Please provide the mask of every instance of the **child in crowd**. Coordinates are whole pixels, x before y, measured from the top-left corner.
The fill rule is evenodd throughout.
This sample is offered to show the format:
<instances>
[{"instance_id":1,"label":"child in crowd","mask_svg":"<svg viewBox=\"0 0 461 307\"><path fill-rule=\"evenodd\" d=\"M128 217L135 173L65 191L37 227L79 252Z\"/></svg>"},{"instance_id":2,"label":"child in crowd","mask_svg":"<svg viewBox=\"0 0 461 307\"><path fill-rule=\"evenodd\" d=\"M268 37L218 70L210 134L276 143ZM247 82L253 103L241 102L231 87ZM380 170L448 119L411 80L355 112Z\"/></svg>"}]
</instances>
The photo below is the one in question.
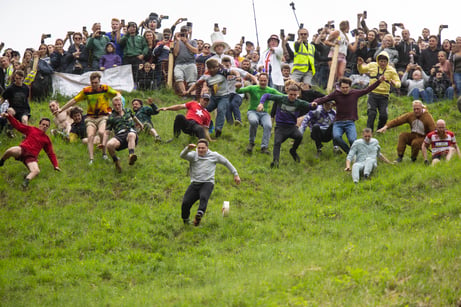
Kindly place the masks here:
<instances>
[{"instance_id":1,"label":"child in crowd","mask_svg":"<svg viewBox=\"0 0 461 307\"><path fill-rule=\"evenodd\" d=\"M106 44L105 50L106 54L105 54L100 58L99 62L99 66L101 71L114 67L120 66L122 63L120 56L115 53L116 49L115 44L111 42L110 42Z\"/></svg>"},{"instance_id":2,"label":"child in crowd","mask_svg":"<svg viewBox=\"0 0 461 307\"><path fill-rule=\"evenodd\" d=\"M144 62L146 63L141 64L138 71L137 85L137 89L140 90L146 91L147 90L153 90L154 71L152 66L156 67L155 66L154 64L150 64L149 62Z\"/></svg>"}]
</instances>

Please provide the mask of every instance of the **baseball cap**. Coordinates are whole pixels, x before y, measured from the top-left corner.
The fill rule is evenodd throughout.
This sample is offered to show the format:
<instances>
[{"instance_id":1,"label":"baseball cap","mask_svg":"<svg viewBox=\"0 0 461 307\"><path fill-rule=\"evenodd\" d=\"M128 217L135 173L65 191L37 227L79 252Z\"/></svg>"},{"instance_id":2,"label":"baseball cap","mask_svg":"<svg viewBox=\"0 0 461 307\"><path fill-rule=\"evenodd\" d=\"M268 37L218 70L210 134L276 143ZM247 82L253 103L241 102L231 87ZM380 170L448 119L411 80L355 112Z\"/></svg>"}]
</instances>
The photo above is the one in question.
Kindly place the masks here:
<instances>
[{"instance_id":1,"label":"baseball cap","mask_svg":"<svg viewBox=\"0 0 461 307\"><path fill-rule=\"evenodd\" d=\"M204 94L202 94L201 98L206 99L210 99L210 95L206 93Z\"/></svg>"}]
</instances>

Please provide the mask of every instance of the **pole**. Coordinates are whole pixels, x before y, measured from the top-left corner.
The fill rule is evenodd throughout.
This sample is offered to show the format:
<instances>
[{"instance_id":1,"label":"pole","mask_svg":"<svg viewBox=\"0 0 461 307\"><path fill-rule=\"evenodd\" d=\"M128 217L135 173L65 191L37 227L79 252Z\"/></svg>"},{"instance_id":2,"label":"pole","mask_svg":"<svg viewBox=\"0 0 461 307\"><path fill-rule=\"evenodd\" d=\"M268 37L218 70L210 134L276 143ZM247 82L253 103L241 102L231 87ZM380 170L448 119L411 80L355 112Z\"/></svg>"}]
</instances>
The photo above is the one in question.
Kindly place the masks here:
<instances>
[{"instance_id":1,"label":"pole","mask_svg":"<svg viewBox=\"0 0 461 307\"><path fill-rule=\"evenodd\" d=\"M253 10L254 15L255 29L256 31L257 45L259 51L259 39L257 26L256 15L255 11L254 0L252 0Z\"/></svg>"},{"instance_id":2,"label":"pole","mask_svg":"<svg viewBox=\"0 0 461 307\"><path fill-rule=\"evenodd\" d=\"M299 24L295 10L295 6L294 2L291 2L289 5L291 6L297 23L298 25L298 29L300 26L300 24Z\"/></svg>"}]
</instances>

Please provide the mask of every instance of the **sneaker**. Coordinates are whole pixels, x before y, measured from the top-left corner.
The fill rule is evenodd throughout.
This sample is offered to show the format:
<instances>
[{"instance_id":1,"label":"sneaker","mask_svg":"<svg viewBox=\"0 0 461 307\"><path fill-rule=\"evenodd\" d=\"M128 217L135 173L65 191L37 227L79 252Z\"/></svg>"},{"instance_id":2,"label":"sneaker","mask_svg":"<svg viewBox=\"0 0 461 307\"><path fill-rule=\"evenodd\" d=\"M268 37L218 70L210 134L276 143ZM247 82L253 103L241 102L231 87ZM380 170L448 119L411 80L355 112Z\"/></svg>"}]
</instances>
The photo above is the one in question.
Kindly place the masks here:
<instances>
[{"instance_id":1,"label":"sneaker","mask_svg":"<svg viewBox=\"0 0 461 307\"><path fill-rule=\"evenodd\" d=\"M122 171L121 165L120 163L120 159L117 158L116 162L115 160L114 162L116 171L119 173L123 172Z\"/></svg>"},{"instance_id":2,"label":"sneaker","mask_svg":"<svg viewBox=\"0 0 461 307\"><path fill-rule=\"evenodd\" d=\"M164 143L169 143L173 142L175 138L172 138L168 140Z\"/></svg>"},{"instance_id":3,"label":"sneaker","mask_svg":"<svg viewBox=\"0 0 461 307\"><path fill-rule=\"evenodd\" d=\"M339 155L342 154L342 151L340 147L339 146L335 146L334 145L333 150L334 153Z\"/></svg>"},{"instance_id":4,"label":"sneaker","mask_svg":"<svg viewBox=\"0 0 461 307\"><path fill-rule=\"evenodd\" d=\"M27 189L30 181L29 179L25 178L22 184L23 189Z\"/></svg>"},{"instance_id":5,"label":"sneaker","mask_svg":"<svg viewBox=\"0 0 461 307\"><path fill-rule=\"evenodd\" d=\"M235 120L234 122L235 126L242 126L243 125L241 121L239 120Z\"/></svg>"},{"instance_id":6,"label":"sneaker","mask_svg":"<svg viewBox=\"0 0 461 307\"><path fill-rule=\"evenodd\" d=\"M160 142L162 141L161 137L158 135L156 136L155 137L155 142L159 143Z\"/></svg>"},{"instance_id":7,"label":"sneaker","mask_svg":"<svg viewBox=\"0 0 461 307\"><path fill-rule=\"evenodd\" d=\"M267 147L262 147L260 152L263 154L271 155L270 154L270 152Z\"/></svg>"},{"instance_id":8,"label":"sneaker","mask_svg":"<svg viewBox=\"0 0 461 307\"><path fill-rule=\"evenodd\" d=\"M321 154L322 154L322 150L321 149L317 149L317 152L315 156L316 158L320 158Z\"/></svg>"},{"instance_id":9,"label":"sneaker","mask_svg":"<svg viewBox=\"0 0 461 307\"><path fill-rule=\"evenodd\" d=\"M215 137L218 138L222 135L222 131L218 129L216 129L215 133Z\"/></svg>"},{"instance_id":10,"label":"sneaker","mask_svg":"<svg viewBox=\"0 0 461 307\"><path fill-rule=\"evenodd\" d=\"M15 136L14 132L11 130L7 130L6 133L9 139L10 138L14 138Z\"/></svg>"},{"instance_id":11,"label":"sneaker","mask_svg":"<svg viewBox=\"0 0 461 307\"><path fill-rule=\"evenodd\" d=\"M4 164L5 160L4 159L0 159L0 166L1 168Z\"/></svg>"},{"instance_id":12,"label":"sneaker","mask_svg":"<svg viewBox=\"0 0 461 307\"><path fill-rule=\"evenodd\" d=\"M270 165L271 168L279 168L279 162L277 161L272 161Z\"/></svg>"},{"instance_id":13,"label":"sneaker","mask_svg":"<svg viewBox=\"0 0 461 307\"><path fill-rule=\"evenodd\" d=\"M94 162L93 159L90 159L89 163L87 164L90 166L92 166Z\"/></svg>"},{"instance_id":14,"label":"sneaker","mask_svg":"<svg viewBox=\"0 0 461 307\"><path fill-rule=\"evenodd\" d=\"M402 162L403 159L404 158L399 156L395 161L395 162L400 163Z\"/></svg>"},{"instance_id":15,"label":"sneaker","mask_svg":"<svg viewBox=\"0 0 461 307\"><path fill-rule=\"evenodd\" d=\"M198 214L196 214L195 217L193 224L194 222L194 226L198 226L200 224L202 217L202 215Z\"/></svg>"},{"instance_id":16,"label":"sneaker","mask_svg":"<svg viewBox=\"0 0 461 307\"><path fill-rule=\"evenodd\" d=\"M109 159L107 155L108 154L103 154L102 156L103 160L108 160Z\"/></svg>"},{"instance_id":17,"label":"sneaker","mask_svg":"<svg viewBox=\"0 0 461 307\"><path fill-rule=\"evenodd\" d=\"M295 162L300 162L300 158L295 149L293 148L291 148L290 151L289 151Z\"/></svg>"},{"instance_id":18,"label":"sneaker","mask_svg":"<svg viewBox=\"0 0 461 307\"><path fill-rule=\"evenodd\" d=\"M366 180L370 180L370 178L369 174L364 174L364 179Z\"/></svg>"},{"instance_id":19,"label":"sneaker","mask_svg":"<svg viewBox=\"0 0 461 307\"><path fill-rule=\"evenodd\" d=\"M184 226L185 225L190 225L191 223L190 219L188 217L187 219L183 219Z\"/></svg>"},{"instance_id":20,"label":"sneaker","mask_svg":"<svg viewBox=\"0 0 461 307\"><path fill-rule=\"evenodd\" d=\"M247 153L252 153L253 149L255 145L254 143L249 143L246 149Z\"/></svg>"},{"instance_id":21,"label":"sneaker","mask_svg":"<svg viewBox=\"0 0 461 307\"><path fill-rule=\"evenodd\" d=\"M417 158L415 157L411 157L411 161L414 162L416 162Z\"/></svg>"},{"instance_id":22,"label":"sneaker","mask_svg":"<svg viewBox=\"0 0 461 307\"><path fill-rule=\"evenodd\" d=\"M459 111L461 112L461 96L459 96L457 100L457 106Z\"/></svg>"},{"instance_id":23,"label":"sneaker","mask_svg":"<svg viewBox=\"0 0 461 307\"><path fill-rule=\"evenodd\" d=\"M134 163L135 163L137 159L137 155L135 154L130 154L129 157L129 165L134 165Z\"/></svg>"}]
</instances>

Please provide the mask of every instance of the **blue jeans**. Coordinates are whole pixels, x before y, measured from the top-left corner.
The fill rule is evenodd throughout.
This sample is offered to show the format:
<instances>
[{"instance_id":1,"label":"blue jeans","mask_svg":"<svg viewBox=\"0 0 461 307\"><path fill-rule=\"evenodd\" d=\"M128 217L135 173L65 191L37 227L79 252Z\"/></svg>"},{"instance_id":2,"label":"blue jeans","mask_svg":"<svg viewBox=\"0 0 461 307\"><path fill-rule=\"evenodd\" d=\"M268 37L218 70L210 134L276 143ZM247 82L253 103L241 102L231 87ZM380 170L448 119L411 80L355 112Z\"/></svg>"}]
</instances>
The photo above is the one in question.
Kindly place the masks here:
<instances>
[{"instance_id":1,"label":"blue jeans","mask_svg":"<svg viewBox=\"0 0 461 307\"><path fill-rule=\"evenodd\" d=\"M261 148L268 148L269 143L271 135L272 124L271 119L269 114L265 112L258 112L254 110L249 110L247 113L247 117L250 124L249 137L249 143L254 144L257 131L259 125L263 126L263 135L261 143Z\"/></svg>"},{"instance_id":2,"label":"blue jeans","mask_svg":"<svg viewBox=\"0 0 461 307\"><path fill-rule=\"evenodd\" d=\"M350 145L351 147L353 143L357 138L357 134L355 124L355 122L351 120L348 121L337 121L333 123L333 139L335 144L341 147L341 148L346 154L349 153L350 148L343 139L342 136L345 132Z\"/></svg>"},{"instance_id":3,"label":"blue jeans","mask_svg":"<svg viewBox=\"0 0 461 307\"><path fill-rule=\"evenodd\" d=\"M439 101L440 99L436 94L435 96L433 89L430 87L429 87L425 90L428 97L427 103L432 103L435 101ZM445 92L444 97L444 99L452 100L454 96L454 91L453 87L448 87Z\"/></svg>"},{"instance_id":4,"label":"blue jeans","mask_svg":"<svg viewBox=\"0 0 461 307\"><path fill-rule=\"evenodd\" d=\"M408 94L413 97L414 100L419 100L421 97L421 101L422 100L429 103L433 101L429 101L429 97L427 92L418 88L415 88Z\"/></svg>"},{"instance_id":5,"label":"blue jeans","mask_svg":"<svg viewBox=\"0 0 461 307\"><path fill-rule=\"evenodd\" d=\"M228 110L226 114L226 119L228 123L232 124L234 121L234 119L240 121L241 123L241 113L239 107L241 106L242 102L242 98L239 94L233 93L232 92L229 96L229 106Z\"/></svg>"},{"instance_id":6,"label":"blue jeans","mask_svg":"<svg viewBox=\"0 0 461 307\"><path fill-rule=\"evenodd\" d=\"M454 73L453 78L454 78L454 82L456 86L456 91L458 96L461 96L461 73Z\"/></svg>"},{"instance_id":7,"label":"blue jeans","mask_svg":"<svg viewBox=\"0 0 461 307\"><path fill-rule=\"evenodd\" d=\"M215 126L215 130L220 130L221 132L225 122L225 116L227 112L229 103L229 95L225 95L223 96L211 96L210 102L206 109L210 112L211 112L217 108L217 113Z\"/></svg>"}]
</instances>

